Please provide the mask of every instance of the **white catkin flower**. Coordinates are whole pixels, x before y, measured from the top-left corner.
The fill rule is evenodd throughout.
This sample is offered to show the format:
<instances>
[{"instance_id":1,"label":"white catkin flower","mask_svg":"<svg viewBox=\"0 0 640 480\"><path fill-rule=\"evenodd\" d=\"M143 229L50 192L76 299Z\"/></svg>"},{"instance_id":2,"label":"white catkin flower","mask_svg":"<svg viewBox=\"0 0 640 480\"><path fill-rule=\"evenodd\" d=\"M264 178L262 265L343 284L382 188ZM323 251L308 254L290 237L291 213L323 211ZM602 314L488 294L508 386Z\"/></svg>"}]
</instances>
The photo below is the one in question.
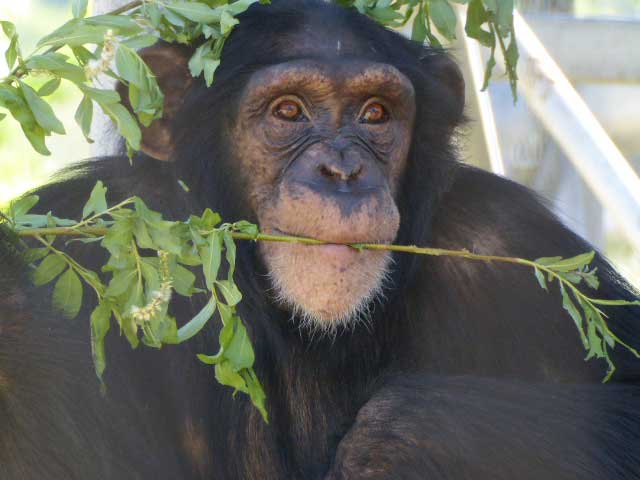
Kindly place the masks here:
<instances>
[{"instance_id":1,"label":"white catkin flower","mask_svg":"<svg viewBox=\"0 0 640 480\"><path fill-rule=\"evenodd\" d=\"M151 301L143 307L133 306L130 311L130 315L136 323L141 323L148 322L161 312L164 306L170 302L172 294L172 282L169 273L169 256L167 252L159 251L158 255L160 259L160 273L162 282L159 289L150 294Z\"/></svg>"},{"instance_id":2,"label":"white catkin flower","mask_svg":"<svg viewBox=\"0 0 640 480\"><path fill-rule=\"evenodd\" d=\"M84 68L85 74L88 80L94 79L101 74L109 70L117 52L118 42L114 34L113 30L109 29L105 34L104 39L104 45L99 59L90 60Z\"/></svg>"}]
</instances>

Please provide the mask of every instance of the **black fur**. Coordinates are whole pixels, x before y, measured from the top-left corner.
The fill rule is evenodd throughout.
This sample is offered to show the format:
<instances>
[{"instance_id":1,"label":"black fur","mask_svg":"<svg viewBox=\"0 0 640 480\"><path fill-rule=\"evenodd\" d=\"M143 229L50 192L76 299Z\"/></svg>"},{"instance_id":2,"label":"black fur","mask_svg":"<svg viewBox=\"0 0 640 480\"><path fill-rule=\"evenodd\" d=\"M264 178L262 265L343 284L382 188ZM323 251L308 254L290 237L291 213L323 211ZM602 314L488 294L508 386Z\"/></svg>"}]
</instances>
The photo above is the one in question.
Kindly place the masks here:
<instances>
[{"instance_id":1,"label":"black fur","mask_svg":"<svg viewBox=\"0 0 640 480\"><path fill-rule=\"evenodd\" d=\"M557 296L540 290L531 272L522 267L475 263L458 259L398 255L385 303L373 306L372 321L334 339L308 338L269 297L265 271L251 243L240 244L237 279L244 296L238 312L245 319L256 350L256 370L265 387L271 422L265 425L243 394L232 398L228 389L217 386L210 368L197 362L194 353L211 352L218 336L215 326L182 346L132 351L125 340L112 331L108 343L107 396L102 398L92 370L86 306L80 318L69 323L51 311L46 293L31 287L6 235L1 240L0 321L0 479L208 479L555 479L640 479L640 362L619 348L613 352L618 369L611 384L600 385L605 365L583 361L584 353L575 328ZM562 225L530 191L507 180L456 163L450 132L462 121L462 103L454 69L443 52L426 49L381 28L356 13L314 1L278 1L270 6L253 6L229 39L214 88L194 87L175 125L179 161L164 165L140 155L131 167L125 158L105 158L72 168L62 179L39 190L42 207L61 217L77 217L97 178L108 184L110 203L135 193L170 217L182 219L208 205L228 219L253 218L224 140L227 122L234 117L239 92L253 70L286 59L289 43L302 28L350 30L362 56L394 65L410 77L416 90L418 111L413 145L399 201L403 221L398 243L469 249L478 252L534 258L551 255L572 256L592 248ZM626 307L611 309L609 322L621 339L638 346L640 310ZM600 298L631 298L638 295L599 257ZM83 263L94 266L100 257L94 247L74 244L72 253ZM194 298L175 307L179 322L189 319L201 306ZM192 189L188 195L176 183L183 179Z\"/></svg>"}]
</instances>

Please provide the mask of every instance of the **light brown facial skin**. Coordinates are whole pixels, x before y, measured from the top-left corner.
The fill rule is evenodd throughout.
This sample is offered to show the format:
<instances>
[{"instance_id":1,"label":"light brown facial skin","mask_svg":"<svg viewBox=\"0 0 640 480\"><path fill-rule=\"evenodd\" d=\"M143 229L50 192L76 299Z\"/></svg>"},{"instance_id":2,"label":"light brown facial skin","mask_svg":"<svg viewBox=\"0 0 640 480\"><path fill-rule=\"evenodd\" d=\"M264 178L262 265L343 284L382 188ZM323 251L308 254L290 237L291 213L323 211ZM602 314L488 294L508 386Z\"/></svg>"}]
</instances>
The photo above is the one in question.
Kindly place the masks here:
<instances>
[{"instance_id":1,"label":"light brown facial skin","mask_svg":"<svg viewBox=\"0 0 640 480\"><path fill-rule=\"evenodd\" d=\"M240 171L245 173L250 202L263 232L311 237L334 243L385 243L394 241L400 220L394 197L406 163L415 114L414 91L410 81L392 66L368 62L325 62L314 60L298 60L266 68L254 74L245 91L234 130ZM379 290L388 267L390 257L386 252L359 251L345 246L306 246L295 244L263 242L260 247L278 299L314 326L330 330L357 317ZM301 114L292 119L281 115L282 105ZM378 113L381 105L385 114L380 119L367 115Z\"/></svg>"}]
</instances>

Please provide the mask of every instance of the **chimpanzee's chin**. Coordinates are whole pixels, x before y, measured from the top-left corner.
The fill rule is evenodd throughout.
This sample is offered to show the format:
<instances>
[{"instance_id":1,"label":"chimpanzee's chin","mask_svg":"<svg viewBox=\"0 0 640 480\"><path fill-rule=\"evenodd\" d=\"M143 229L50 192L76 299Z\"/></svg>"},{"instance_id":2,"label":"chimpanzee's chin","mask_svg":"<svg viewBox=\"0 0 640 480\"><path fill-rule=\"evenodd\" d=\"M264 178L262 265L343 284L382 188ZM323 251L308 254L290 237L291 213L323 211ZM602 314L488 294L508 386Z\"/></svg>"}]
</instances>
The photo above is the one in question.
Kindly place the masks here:
<instances>
[{"instance_id":1,"label":"chimpanzee's chin","mask_svg":"<svg viewBox=\"0 0 640 480\"><path fill-rule=\"evenodd\" d=\"M277 301L291 311L293 318L305 327L329 333L335 333L340 327L349 326L367 316L371 301L381 292L388 270L390 256L387 252L360 251L344 245L328 245L310 246L295 244L263 244L261 249L269 270L269 274Z\"/></svg>"}]
</instances>

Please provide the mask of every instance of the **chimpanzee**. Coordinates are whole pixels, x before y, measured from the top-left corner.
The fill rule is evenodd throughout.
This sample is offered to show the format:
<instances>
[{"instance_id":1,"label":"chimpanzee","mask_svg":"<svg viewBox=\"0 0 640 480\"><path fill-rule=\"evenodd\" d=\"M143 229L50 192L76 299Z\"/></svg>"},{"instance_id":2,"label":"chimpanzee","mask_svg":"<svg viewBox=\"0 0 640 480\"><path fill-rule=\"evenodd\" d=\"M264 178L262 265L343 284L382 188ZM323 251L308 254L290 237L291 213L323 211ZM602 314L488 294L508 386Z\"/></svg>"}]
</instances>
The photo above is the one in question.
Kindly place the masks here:
<instances>
[{"instance_id":1,"label":"chimpanzee","mask_svg":"<svg viewBox=\"0 0 640 480\"><path fill-rule=\"evenodd\" d=\"M355 250L338 244L349 242L397 242L530 258L553 255L572 256L592 248L562 225L530 191L507 180L458 163L452 139L464 116L463 79L447 53L411 42L353 11L316 0L274 0L273 5L252 5L228 39L212 89L188 75L189 48L161 43L143 53L167 93L165 118L144 131L143 150L130 167L127 158L103 158L75 167L38 192L44 209L65 218L77 218L97 178L109 185L110 202L135 194L174 219L211 207L228 220L246 219L258 223L263 231L315 237L332 243L322 246L243 242L239 246L237 281L245 296L239 308L256 349L256 370L265 388L271 423L266 424L244 395L235 396L215 382L210 368L195 361L194 354L213 350L218 333L215 325L182 346L132 351L116 331L110 334L107 349L106 395L102 396L92 370L86 306L80 318L68 322L52 312L45 292L31 288L8 235L3 236L0 309L0 473L1 479L289 479L604 480L640 478L640 362L618 347L612 354L617 370L611 382L601 385L606 365L585 360L581 341L558 296L539 289L531 272L519 266ZM638 346L640 311L629 306L608 309L610 326L624 341ZM603 258L598 258L601 298L638 298ZM70 245L81 264L99 265L100 253L94 246ZM200 306L194 297L174 307L179 321L188 321Z\"/></svg>"}]
</instances>

